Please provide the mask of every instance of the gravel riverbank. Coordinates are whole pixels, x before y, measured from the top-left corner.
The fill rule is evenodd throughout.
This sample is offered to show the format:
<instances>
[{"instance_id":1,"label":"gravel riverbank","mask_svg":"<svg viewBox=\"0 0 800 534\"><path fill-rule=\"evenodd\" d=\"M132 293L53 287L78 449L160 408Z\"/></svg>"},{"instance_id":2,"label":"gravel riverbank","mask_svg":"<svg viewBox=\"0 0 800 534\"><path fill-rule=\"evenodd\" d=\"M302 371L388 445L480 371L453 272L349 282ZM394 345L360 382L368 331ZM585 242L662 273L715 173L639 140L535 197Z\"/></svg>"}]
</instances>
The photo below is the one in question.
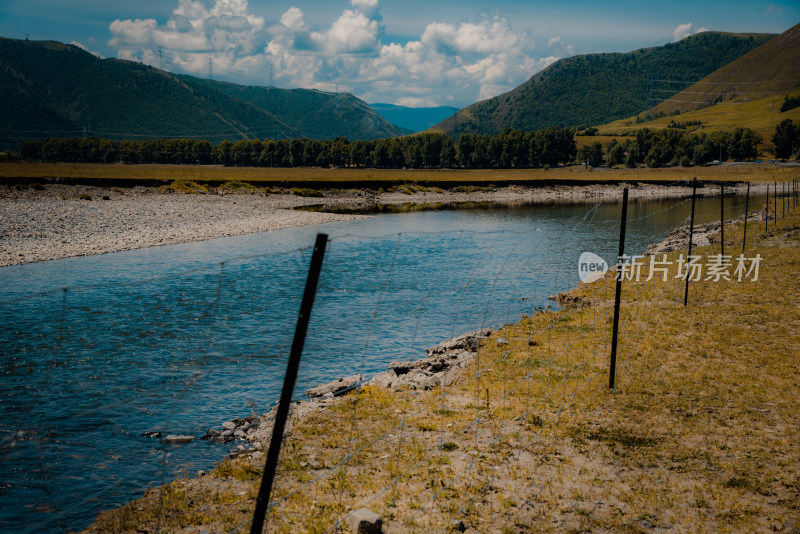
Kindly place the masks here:
<instances>
[{"instance_id":1,"label":"gravel riverbank","mask_svg":"<svg viewBox=\"0 0 800 534\"><path fill-rule=\"evenodd\" d=\"M124 189L48 183L33 185L0 186L0 266L4 266L217 238L360 218L364 215L298 211L292 209L303 205L361 205L418 203L423 204L442 204L468 202L526 203L617 201L625 184L541 187L466 188L460 191L420 190L407 189L389 192L365 190L344 190L322 191L322 197L306 197L289 194L268 194L263 190L249 189L236 193L217 191L206 194L166 193L164 188L137 187ZM631 185L630 198L675 198L689 195L692 188L674 185ZM726 192L737 193L737 186L731 186Z\"/></svg>"},{"instance_id":2,"label":"gravel riverbank","mask_svg":"<svg viewBox=\"0 0 800 534\"><path fill-rule=\"evenodd\" d=\"M98 188L48 186L43 190L11 191L7 188L0 192L0 266L28 263L202 240L354 219L359 216L294 211L285 209L271 197L256 195L219 196L215 195L163 194L139 188L122 193ZM80 195L90 196L92 200L81 199Z\"/></svg>"}]
</instances>

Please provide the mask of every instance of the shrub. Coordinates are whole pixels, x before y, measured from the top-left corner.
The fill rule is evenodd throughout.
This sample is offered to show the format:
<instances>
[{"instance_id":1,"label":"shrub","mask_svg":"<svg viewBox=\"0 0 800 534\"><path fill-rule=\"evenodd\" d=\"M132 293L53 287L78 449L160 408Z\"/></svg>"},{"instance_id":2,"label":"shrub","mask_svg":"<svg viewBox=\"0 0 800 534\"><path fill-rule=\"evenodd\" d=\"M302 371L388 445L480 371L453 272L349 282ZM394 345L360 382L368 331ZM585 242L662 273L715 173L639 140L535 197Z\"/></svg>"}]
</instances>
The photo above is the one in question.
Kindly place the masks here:
<instances>
[{"instance_id":1,"label":"shrub","mask_svg":"<svg viewBox=\"0 0 800 534\"><path fill-rule=\"evenodd\" d=\"M315 189L307 188L295 188L291 190L292 194L303 197L323 197L323 193Z\"/></svg>"}]
</instances>

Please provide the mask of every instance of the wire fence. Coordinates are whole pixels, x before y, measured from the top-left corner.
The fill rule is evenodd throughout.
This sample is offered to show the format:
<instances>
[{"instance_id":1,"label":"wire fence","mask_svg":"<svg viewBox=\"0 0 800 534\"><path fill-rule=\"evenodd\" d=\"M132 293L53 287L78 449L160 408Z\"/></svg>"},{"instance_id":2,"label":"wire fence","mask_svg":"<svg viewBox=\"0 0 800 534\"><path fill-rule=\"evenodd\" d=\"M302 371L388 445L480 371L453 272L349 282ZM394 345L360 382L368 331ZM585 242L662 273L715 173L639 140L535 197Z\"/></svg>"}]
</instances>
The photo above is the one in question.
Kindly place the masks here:
<instances>
[{"instance_id":1,"label":"wire fence","mask_svg":"<svg viewBox=\"0 0 800 534\"><path fill-rule=\"evenodd\" d=\"M333 532L346 528L350 511L371 508L397 530L444 531L464 525L516 524L555 492L547 476L574 477L559 484L559 493L578 483L582 453L552 439L553 430L571 419L578 399L607 387L613 297L607 284L586 284L579 298L554 301L548 298L577 284L577 256L585 250L616 258L619 205L601 202L586 206L552 206L531 219L529 210L458 213L437 212L371 219L330 235L293 398L291 427L283 447L265 517L267 530ZM313 246L295 247L291 237L263 252L209 258L201 245L186 246L179 261L151 252L111 255L85 263L14 271L0 297L4 376L2 458L3 496L9 504L0 519L2 529L66 531L88 525L99 511L120 506L150 488L206 471L228 453L254 466L263 466ZM660 318L641 311L645 303L682 306L684 281L673 274L668 282L654 286L632 281L624 283L618 370L621 381L630 380L632 359ZM689 220L687 199L632 205L627 249L638 253L658 235ZM253 509L225 518L222 530L250 531ZM339 378L352 389L309 398L304 391ZM493 332L444 346L426 356L425 349L462 334L490 328ZM637 370L636 380L653 380L659 369ZM558 470L558 464L574 461L576 470Z\"/></svg>"}]
</instances>

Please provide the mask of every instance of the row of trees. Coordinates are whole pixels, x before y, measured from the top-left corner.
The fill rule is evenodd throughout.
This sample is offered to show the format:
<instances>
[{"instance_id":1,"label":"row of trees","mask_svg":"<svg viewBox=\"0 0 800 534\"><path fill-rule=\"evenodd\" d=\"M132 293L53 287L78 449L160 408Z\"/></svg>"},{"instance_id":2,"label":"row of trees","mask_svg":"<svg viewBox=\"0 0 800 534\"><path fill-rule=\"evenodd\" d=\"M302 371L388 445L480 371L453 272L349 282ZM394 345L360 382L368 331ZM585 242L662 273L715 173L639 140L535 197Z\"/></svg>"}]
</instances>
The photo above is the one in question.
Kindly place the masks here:
<instances>
[{"instance_id":1,"label":"row of trees","mask_svg":"<svg viewBox=\"0 0 800 534\"><path fill-rule=\"evenodd\" d=\"M137 141L113 141L97 138L29 140L20 143L20 157L25 160L52 162L56 161L98 163L220 164L230 166L303 167L448 168L452 167L489 168L531 167L569 163L575 160L576 148L572 129L553 127L537 132L524 132L520 130L507 130L494 136L473 134L463 134L457 143L444 134L428 133L404 137L352 142L342 136L329 141L303 138L276 140L257 140L224 141L214 147L206 140L172 139Z\"/></svg>"},{"instance_id":2,"label":"row of trees","mask_svg":"<svg viewBox=\"0 0 800 534\"><path fill-rule=\"evenodd\" d=\"M527 168L567 164L575 161L596 167L622 165L633 167L643 164L650 167L702 165L715 160L752 160L758 156L759 133L747 128L738 128L731 132L689 133L681 129L640 129L633 138L619 142L615 139L604 146L599 140L577 149L573 130L569 128L551 127L535 132L507 129L496 135L462 134L456 142L444 134L429 133L397 138L351 142L343 137L327 140L301 139L224 141L216 146L204 140L176 139L138 141L112 141L96 138L30 140L20 144L20 156L23 160L104 163L219 164L230 166L297 167L444 168ZM784 150L776 139L788 138L790 147L799 134L800 130L785 121L779 125L774 141L778 151Z\"/></svg>"},{"instance_id":3,"label":"row of trees","mask_svg":"<svg viewBox=\"0 0 800 534\"><path fill-rule=\"evenodd\" d=\"M731 132L695 133L687 133L680 129L666 129L654 130L645 128L637 131L635 139L626 139L621 143L613 138L605 147L598 141L580 148L577 161L594 166L606 165L610 166L623 164L628 167L634 167L641 164L651 167L703 165L716 160L724 161L729 160L739 161L754 160L758 155L758 145L761 141L760 134L748 128L738 128Z\"/></svg>"}]
</instances>

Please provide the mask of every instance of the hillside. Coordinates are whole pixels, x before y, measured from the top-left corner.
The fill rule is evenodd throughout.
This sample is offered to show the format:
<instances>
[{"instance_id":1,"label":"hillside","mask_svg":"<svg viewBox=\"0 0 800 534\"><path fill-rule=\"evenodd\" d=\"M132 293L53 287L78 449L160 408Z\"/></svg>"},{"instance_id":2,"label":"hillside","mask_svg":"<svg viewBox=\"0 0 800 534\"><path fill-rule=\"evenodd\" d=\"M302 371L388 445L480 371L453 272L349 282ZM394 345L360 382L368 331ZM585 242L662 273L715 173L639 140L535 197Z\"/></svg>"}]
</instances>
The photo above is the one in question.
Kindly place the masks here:
<instances>
[{"instance_id":1,"label":"hillside","mask_svg":"<svg viewBox=\"0 0 800 534\"><path fill-rule=\"evenodd\" d=\"M92 135L115 139L173 138L178 137L207 139L212 142L256 138L281 138L304 137L323 139L345 136L351 139L374 139L402 134L363 102L351 96L302 89L290 90L250 87L185 76L178 76L138 63L114 59L100 59L74 46L48 41L24 41L0 38L0 148L15 148L22 139Z\"/></svg>"},{"instance_id":2,"label":"hillside","mask_svg":"<svg viewBox=\"0 0 800 534\"><path fill-rule=\"evenodd\" d=\"M365 102L348 93L332 93L309 89L282 89L271 87L248 86L181 75L177 77L191 87L216 91L233 98L248 103L277 117L287 124L291 124L299 133L298 137L306 137L314 139L330 139L340 136L353 140L369 140L403 135L407 132L391 124Z\"/></svg>"},{"instance_id":3,"label":"hillside","mask_svg":"<svg viewBox=\"0 0 800 534\"><path fill-rule=\"evenodd\" d=\"M732 129L738 126L748 127L758 131L767 139L772 135L775 125L788 118L800 123L800 107L781 112L781 107L786 97L800 97L800 24L717 70L699 81L686 87L665 84L664 91L669 93L670 97L653 108L641 113L636 117L629 117L599 127L600 132L610 135L621 133L629 133L640 128L667 127L674 122L688 124L695 131Z\"/></svg>"},{"instance_id":4,"label":"hillside","mask_svg":"<svg viewBox=\"0 0 800 534\"><path fill-rule=\"evenodd\" d=\"M653 91L655 80L672 79L696 81L770 40L774 35L752 34L733 34L718 32L704 32L664 46L637 50L627 53L601 53L570 57L558 61L534 76L520 86L502 95L471 105L437 125L433 129L456 136L462 133L496 133L505 127L527 130L537 130L552 126L574 126L602 124L633 115L666 98Z\"/></svg>"},{"instance_id":5,"label":"hillside","mask_svg":"<svg viewBox=\"0 0 800 534\"><path fill-rule=\"evenodd\" d=\"M417 108L413 108L383 103L374 103L369 106L379 113L390 123L402 128L409 130L409 134L423 131L428 129L450 116L457 111L457 108L448 106Z\"/></svg>"}]
</instances>

